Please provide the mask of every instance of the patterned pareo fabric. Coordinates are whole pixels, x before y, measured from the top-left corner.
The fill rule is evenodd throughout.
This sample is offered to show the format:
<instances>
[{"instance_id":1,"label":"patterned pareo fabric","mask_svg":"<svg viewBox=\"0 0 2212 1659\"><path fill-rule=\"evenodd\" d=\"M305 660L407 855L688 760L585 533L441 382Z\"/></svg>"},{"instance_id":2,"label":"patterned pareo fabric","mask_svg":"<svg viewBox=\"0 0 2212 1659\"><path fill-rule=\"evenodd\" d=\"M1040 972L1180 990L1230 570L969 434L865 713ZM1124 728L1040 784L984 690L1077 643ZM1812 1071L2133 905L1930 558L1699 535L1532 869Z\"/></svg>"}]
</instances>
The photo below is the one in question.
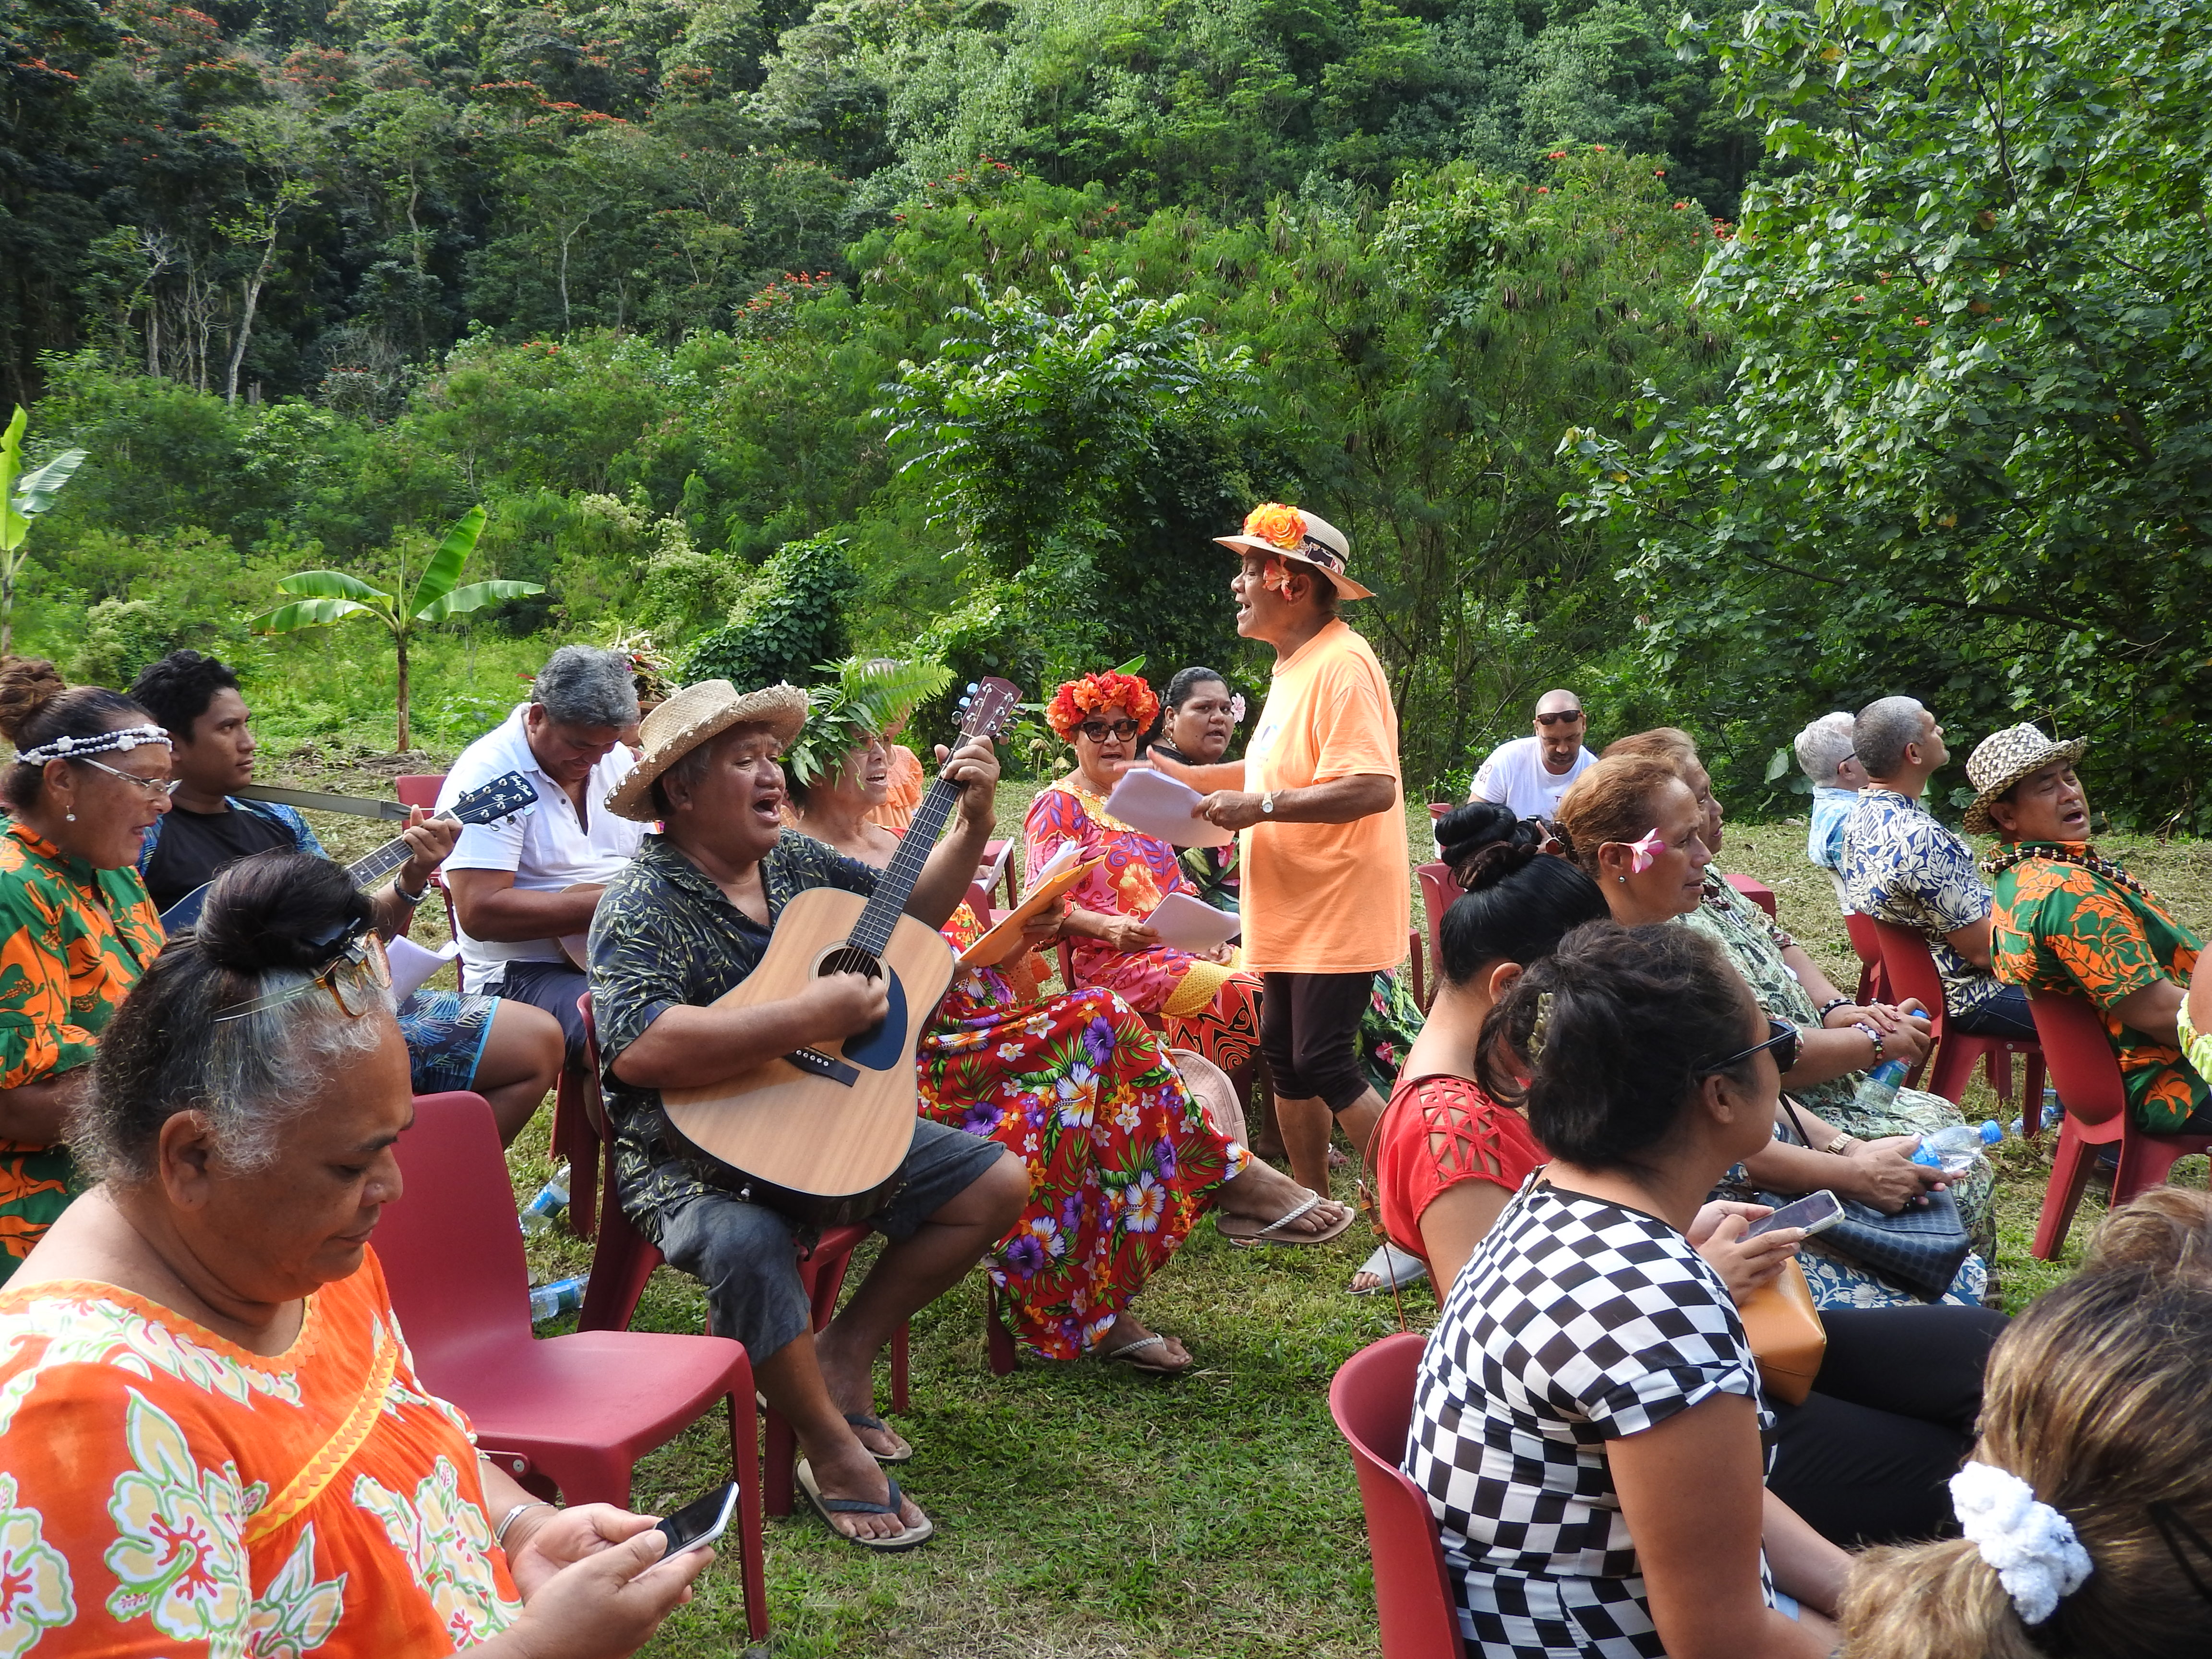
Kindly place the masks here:
<instances>
[{"instance_id":1,"label":"patterned pareo fabric","mask_svg":"<svg viewBox=\"0 0 2212 1659\"><path fill-rule=\"evenodd\" d=\"M300 1335L284 1355L256 1355L156 1304L102 1283L52 1282L0 1292L0 1655L102 1655L104 1659L221 1659L246 1655L348 1659L442 1655L476 1644L507 1628L521 1610L503 1555L495 1547L469 1425L454 1407L428 1395L417 1379L373 1252L354 1274L312 1295Z\"/></svg>"},{"instance_id":2,"label":"patterned pareo fabric","mask_svg":"<svg viewBox=\"0 0 2212 1659\"><path fill-rule=\"evenodd\" d=\"M2120 1069L2130 1110L2139 1128L2172 1133L2209 1102L2206 1079L2173 1044L2160 1042L2124 1024L2113 1011L2128 995L2166 980L2187 986L2203 943L2148 891L2139 894L2079 864L2032 854L2002 871L1995 882L1992 948L1994 970L2000 981L2025 988L2086 995L2101 1014Z\"/></svg>"},{"instance_id":3,"label":"patterned pareo fabric","mask_svg":"<svg viewBox=\"0 0 2212 1659\"><path fill-rule=\"evenodd\" d=\"M1760 1401L1755 1363L1725 1285L1679 1232L1652 1216L1543 1184L1539 1174L1524 1183L1451 1287L1421 1361L1403 1468L1430 1498L1469 1652L1484 1659L1658 1659L1664 1652L1650 1613L1634 1547L1611 1480L1605 1443L1646 1431L1720 1394ZM1771 1430L1772 1417L1759 1405L1759 1430Z\"/></svg>"},{"instance_id":4,"label":"patterned pareo fabric","mask_svg":"<svg viewBox=\"0 0 2212 1659\"><path fill-rule=\"evenodd\" d=\"M162 945L164 933L137 869L97 870L83 860L70 858L19 821L0 834L0 1088L16 1088L72 1072L93 1061L99 1036ZM70 1202L76 1176L67 1147L0 1140L0 1284L6 1279Z\"/></svg>"}]
</instances>

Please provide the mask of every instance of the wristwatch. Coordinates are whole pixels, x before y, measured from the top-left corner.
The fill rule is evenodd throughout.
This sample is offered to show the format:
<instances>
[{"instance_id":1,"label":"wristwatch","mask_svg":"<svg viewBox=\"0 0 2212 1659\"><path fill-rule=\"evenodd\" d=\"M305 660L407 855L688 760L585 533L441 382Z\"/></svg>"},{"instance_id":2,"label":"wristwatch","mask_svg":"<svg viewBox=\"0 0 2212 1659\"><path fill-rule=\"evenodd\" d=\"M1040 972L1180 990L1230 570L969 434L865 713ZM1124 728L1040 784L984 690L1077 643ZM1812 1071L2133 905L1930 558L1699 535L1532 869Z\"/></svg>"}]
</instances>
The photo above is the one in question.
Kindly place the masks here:
<instances>
[{"instance_id":1,"label":"wristwatch","mask_svg":"<svg viewBox=\"0 0 2212 1659\"><path fill-rule=\"evenodd\" d=\"M1273 810L1273 791L1269 790L1262 793L1261 808L1263 816L1272 816Z\"/></svg>"}]
</instances>

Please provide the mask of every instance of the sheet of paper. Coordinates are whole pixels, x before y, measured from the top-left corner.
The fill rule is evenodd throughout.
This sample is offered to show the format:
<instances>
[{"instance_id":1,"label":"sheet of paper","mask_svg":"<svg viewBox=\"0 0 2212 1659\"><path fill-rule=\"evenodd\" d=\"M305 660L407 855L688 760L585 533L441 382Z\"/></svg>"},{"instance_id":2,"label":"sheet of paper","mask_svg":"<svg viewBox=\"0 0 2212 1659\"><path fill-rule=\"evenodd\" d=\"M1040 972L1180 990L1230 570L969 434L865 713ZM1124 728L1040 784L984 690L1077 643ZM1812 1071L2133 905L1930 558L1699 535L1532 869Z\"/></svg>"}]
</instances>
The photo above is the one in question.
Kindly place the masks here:
<instances>
[{"instance_id":1,"label":"sheet of paper","mask_svg":"<svg viewBox=\"0 0 2212 1659\"><path fill-rule=\"evenodd\" d=\"M387 943L386 951L392 981L391 988L395 1003L404 1000L459 953L459 942L450 940L435 951L426 950L404 937L398 937Z\"/></svg>"},{"instance_id":2,"label":"sheet of paper","mask_svg":"<svg viewBox=\"0 0 2212 1659\"><path fill-rule=\"evenodd\" d=\"M1133 768L1124 774L1105 801L1107 811L1139 831L1176 846L1218 847L1230 845L1236 836L1194 815L1202 796L1189 786L1150 768Z\"/></svg>"},{"instance_id":3,"label":"sheet of paper","mask_svg":"<svg viewBox=\"0 0 2212 1659\"><path fill-rule=\"evenodd\" d=\"M1237 914L1222 911L1184 892L1167 895L1146 920L1167 946L1192 952L1208 951L1226 942L1241 931L1241 917Z\"/></svg>"},{"instance_id":4,"label":"sheet of paper","mask_svg":"<svg viewBox=\"0 0 2212 1659\"><path fill-rule=\"evenodd\" d=\"M962 965L993 966L1017 952L1026 924L1084 878L1103 859L1081 860L1079 848L1067 842L1040 870L1038 876L1019 904L967 948L957 958Z\"/></svg>"}]
</instances>

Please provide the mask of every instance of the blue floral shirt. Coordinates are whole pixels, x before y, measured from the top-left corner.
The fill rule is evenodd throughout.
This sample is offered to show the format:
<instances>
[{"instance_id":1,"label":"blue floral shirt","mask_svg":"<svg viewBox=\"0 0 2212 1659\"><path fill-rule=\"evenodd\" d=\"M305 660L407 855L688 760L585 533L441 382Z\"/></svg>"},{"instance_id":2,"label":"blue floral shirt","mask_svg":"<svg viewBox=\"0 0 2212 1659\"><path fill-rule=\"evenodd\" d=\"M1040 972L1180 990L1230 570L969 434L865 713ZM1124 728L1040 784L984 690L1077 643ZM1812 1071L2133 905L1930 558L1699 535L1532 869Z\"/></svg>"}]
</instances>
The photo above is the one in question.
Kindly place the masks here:
<instances>
[{"instance_id":1,"label":"blue floral shirt","mask_svg":"<svg viewBox=\"0 0 2212 1659\"><path fill-rule=\"evenodd\" d=\"M1860 798L1860 792L1833 787L1817 787L1814 792L1807 849L1808 860L1816 866L1833 871L1840 871L1845 824Z\"/></svg>"},{"instance_id":2,"label":"blue floral shirt","mask_svg":"<svg viewBox=\"0 0 2212 1659\"><path fill-rule=\"evenodd\" d=\"M2002 994L2005 988L1989 971L1978 968L1953 948L1945 936L1990 916L1994 901L1965 839L1937 821L1918 799L1874 787L1862 792L1845 824L1841 867L1852 909L1878 920L1917 931L1927 938L1943 985L1948 1011L1959 1014Z\"/></svg>"}]
</instances>

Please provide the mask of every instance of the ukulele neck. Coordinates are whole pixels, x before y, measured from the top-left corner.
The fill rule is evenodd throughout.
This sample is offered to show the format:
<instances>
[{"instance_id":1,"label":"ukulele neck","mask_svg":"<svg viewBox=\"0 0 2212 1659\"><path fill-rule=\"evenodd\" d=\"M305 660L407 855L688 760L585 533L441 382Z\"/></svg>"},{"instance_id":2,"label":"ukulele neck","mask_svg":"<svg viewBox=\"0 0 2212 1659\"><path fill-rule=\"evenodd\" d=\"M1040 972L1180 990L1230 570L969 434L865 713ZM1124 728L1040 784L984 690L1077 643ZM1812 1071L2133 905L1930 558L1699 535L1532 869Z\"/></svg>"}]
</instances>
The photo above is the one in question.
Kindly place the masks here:
<instances>
[{"instance_id":1,"label":"ukulele neck","mask_svg":"<svg viewBox=\"0 0 2212 1659\"><path fill-rule=\"evenodd\" d=\"M879 876L875 893L869 900L849 939L848 945L878 959L887 945L915 885L960 795L962 787L940 779L935 782L915 811L908 829L901 835L898 850Z\"/></svg>"}]
</instances>

